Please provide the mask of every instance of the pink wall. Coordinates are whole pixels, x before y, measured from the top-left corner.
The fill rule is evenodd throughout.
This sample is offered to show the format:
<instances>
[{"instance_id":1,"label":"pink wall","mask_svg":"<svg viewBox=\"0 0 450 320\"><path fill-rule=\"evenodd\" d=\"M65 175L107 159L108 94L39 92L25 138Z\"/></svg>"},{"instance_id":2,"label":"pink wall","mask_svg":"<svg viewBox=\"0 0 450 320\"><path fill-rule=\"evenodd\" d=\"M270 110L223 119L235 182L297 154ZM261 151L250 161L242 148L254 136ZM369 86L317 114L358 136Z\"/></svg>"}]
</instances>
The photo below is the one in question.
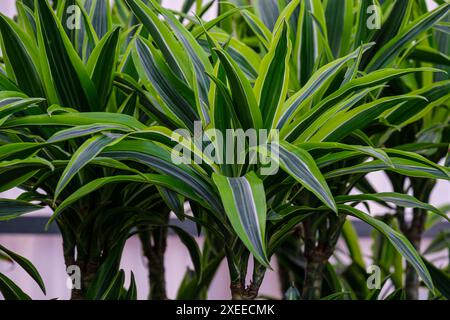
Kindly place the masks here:
<instances>
[{"instance_id":1,"label":"pink wall","mask_svg":"<svg viewBox=\"0 0 450 320\"><path fill-rule=\"evenodd\" d=\"M70 291L65 287L66 278L60 235L0 235L1 244L31 260L42 276L47 289L47 296L43 294L38 287L20 267L6 263L0 263L0 271L12 279L28 294L34 299L51 299L55 298L66 299L70 298ZM192 264L187 250L177 237L169 237L165 264L167 276L167 289L169 298L174 299L185 272L188 267L192 268ZM126 271L127 279L129 279L130 271L134 273L138 289L138 299L146 299L149 290L145 261L141 254L141 247L138 238L131 238L127 243L123 256L121 266ZM209 291L209 299L230 299L229 289L229 280L226 263L222 263ZM278 298L281 297L276 272L271 270L267 274L260 293ZM272 265L276 268L276 263L272 261Z\"/></svg>"}]
</instances>

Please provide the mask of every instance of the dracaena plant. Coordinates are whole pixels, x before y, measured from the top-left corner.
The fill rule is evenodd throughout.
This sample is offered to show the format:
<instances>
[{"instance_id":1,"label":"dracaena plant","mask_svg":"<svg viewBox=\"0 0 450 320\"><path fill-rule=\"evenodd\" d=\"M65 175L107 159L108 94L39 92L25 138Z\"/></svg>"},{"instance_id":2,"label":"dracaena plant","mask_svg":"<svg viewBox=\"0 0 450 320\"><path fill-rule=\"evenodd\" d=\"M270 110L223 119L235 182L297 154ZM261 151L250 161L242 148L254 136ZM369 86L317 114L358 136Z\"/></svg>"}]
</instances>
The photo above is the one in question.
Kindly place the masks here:
<instances>
[{"instance_id":1,"label":"dracaena plant","mask_svg":"<svg viewBox=\"0 0 450 320\"><path fill-rule=\"evenodd\" d=\"M182 193L207 210L196 212L189 218L211 230L225 242L224 253L229 265L232 298L255 298L270 258L286 235L304 219L306 224L321 225L320 238L328 247L325 256L320 256L320 264L326 262L331 254L346 214L351 214L371 224L387 237L417 270L431 289L432 281L418 254L406 239L387 225L344 203L388 197L391 202L401 202L402 195L365 195L359 198L344 197L355 183L354 178L336 183L336 188L330 188L308 150L345 150L341 153L329 152L320 159L322 167L339 164L325 176L330 180L356 172L358 180L365 173L385 169L415 176L425 174L419 170L408 172L405 167L419 166L430 171L433 178L449 179L447 170L415 154L391 149L385 151L375 148L363 131L384 113L398 109L409 101L424 100L415 92L400 96L394 95L380 98L375 95L369 96L370 91L380 91L380 85L393 78L414 72L434 71L426 69L383 69L394 60L379 54L373 54L377 67L369 68L362 77L358 71L365 53L373 48L373 44L355 46L354 51L335 60L323 55L323 65L302 85L295 80L288 82L292 56L291 33L288 22L300 1L293 1L283 11L274 27L266 52L261 56L237 39L231 38L219 30L208 32L214 25L201 25L190 33L172 13L151 0L147 6L141 1L129 0L128 4L149 35L151 42L145 34L135 36L135 49L130 52L137 74L121 74L116 79L118 86L124 90L138 95L154 120L165 127L151 127L135 131L112 146L104 148L101 155L121 161L132 161L142 163L159 172L179 179ZM278 160L283 171L279 174L267 177L261 176L261 164L245 165L218 165L192 141L196 122L201 122L203 129L210 127L221 130L233 128L250 129L280 129L281 141L264 141L279 147L278 153L269 150L269 156ZM205 161L201 164L174 164L170 157L174 142L180 142L193 153ZM447 5L424 17L401 36L410 41L425 28L423 21L436 22L446 13ZM315 271L306 282L306 297L317 298L320 294L320 279ZM368 164L362 162L349 168L340 164L343 160L361 156L377 158ZM249 252L254 256L253 282L247 287L245 281ZM300 184L296 193L276 194L284 186ZM356 141L366 143L366 147L346 143L344 139L354 133ZM382 50L391 51L394 58L402 49L391 44ZM252 59L261 65L253 78L250 69ZM313 260L309 270L320 271L321 267ZM338 202L333 197L331 191L343 186L345 191L337 190ZM312 229L310 242L315 246L317 232ZM268 219L268 206L274 209L275 218ZM184 129L187 133L183 138L173 129ZM413 198L407 198L417 207L423 204ZM206 260L202 267L209 268L212 262ZM210 141L218 154L224 153ZM331 122L325 122L332 115L336 118ZM285 209L280 219L277 211ZM316 259L316 251L308 257ZM218 23L224 17L220 17L213 22ZM347 62L355 61L348 68Z\"/></svg>"},{"instance_id":2,"label":"dracaena plant","mask_svg":"<svg viewBox=\"0 0 450 320\"><path fill-rule=\"evenodd\" d=\"M78 42L78 36L73 36L63 23L64 4L59 4L59 11L57 15L45 0L34 3L17 2L18 14L18 24L5 16L1 16L2 49L5 65L6 76L2 77L4 89L2 100L7 107L4 111L2 125L7 121L16 121L34 115L42 120L47 117L57 121L52 124L21 124L2 127L2 134L7 140L2 147L2 191L17 185L26 191L19 196L21 200L36 201L55 209L61 199L67 197L64 193L73 188L68 194L79 188L81 181L100 174L90 169L85 171L85 177L75 183L70 183L73 175L64 181L60 179L62 171L77 147L75 143L64 144L65 138L61 139L54 135L61 128L57 126L58 118L82 111L101 111L106 109L112 88L112 78L118 53L119 29L112 29L102 37L99 29L95 31L86 15L85 25L90 27L93 44L87 40ZM104 216L98 215L99 210L116 216L122 200L111 206L102 203L102 195L97 195L87 200L77 208L70 208L57 222L63 236L64 257L67 267L77 265L83 276L82 287L72 292L72 298L79 298L84 296L100 265L113 246L122 246L124 235L119 233L111 236L110 229L115 227ZM103 230L102 236L92 239L95 229ZM45 141L52 141L51 137L56 138L54 146L50 147ZM93 50L89 54L80 48L87 48L88 44ZM97 26L102 25L103 19L96 19ZM24 214L26 210L17 210L16 215ZM16 205L20 208L22 202L18 201ZM96 136L95 141L103 140Z\"/></svg>"},{"instance_id":3,"label":"dracaena plant","mask_svg":"<svg viewBox=\"0 0 450 320\"><path fill-rule=\"evenodd\" d=\"M111 24L111 11L103 1L86 2L84 8L79 1L60 1L53 9L46 0L33 3L17 2L18 10L17 23L4 16L0 17L5 75L1 76L2 98L1 192L17 186L26 191L16 200L2 200L2 221L42 208L44 204L56 212L51 221L57 222L63 238L64 257L67 267L78 266L82 275L81 287L72 290L72 298L136 298L134 279L128 291L123 291L124 273L118 269L123 247L133 228L137 228L150 266L151 298L166 299L163 258L169 213L183 211L182 198L164 187L175 184L169 178L152 175L126 176L138 172L121 163L97 157L100 148L114 142L120 133L125 133L134 126L146 127L132 116L137 116L135 98L118 95L113 87L113 78L116 68L121 68L120 52L127 49L127 38L134 28L125 33ZM56 209L85 184L92 180L102 183L116 183L98 192L91 192L80 201L57 211ZM79 28L69 29L65 14L70 6L76 4L81 9L82 17ZM178 234L196 250L183 230L175 229ZM99 134L107 126L111 135ZM71 130L71 126L77 126L77 131ZM40 206L29 204L38 201ZM155 244L153 238L161 239Z\"/></svg>"},{"instance_id":4,"label":"dracaena plant","mask_svg":"<svg viewBox=\"0 0 450 320\"><path fill-rule=\"evenodd\" d=\"M362 72L372 71L381 66L417 67L429 64L411 63L404 63L410 59L422 61L433 62L438 65L446 64L447 58L442 46L436 46L433 39L428 45L410 42L411 38L420 36L419 40L423 40L421 33L427 30L425 26L433 20L424 2L414 3L406 1L387 2L383 3L382 11L387 13L386 18L379 31L371 31L365 28L367 7L373 3L369 1L356 2L348 1L343 5L335 6L336 2L328 2L322 9L319 2L311 1L305 1L304 6L297 12L299 19L297 31L298 40L296 49L298 60L292 61L294 65L298 61L303 62L298 69L297 77L300 83L304 74L315 67L319 63L320 53L312 56L319 57L315 60L308 57L305 53L309 46L307 44L316 42L319 47L323 46L324 55L340 56L359 41L365 42L374 41L375 45L365 54L361 56L361 64L359 68ZM432 79L433 75L415 74L417 82L412 85L396 86L396 83L413 83L407 77L390 80L388 89L384 89L379 93L379 97L388 96L401 93L406 94L422 87L429 87L423 92L427 96L431 95L435 97L426 103L418 103L416 112L411 111L411 104L406 104L387 119L389 123L395 126L394 131L384 128L384 132L380 130L377 134L383 135L395 131L399 128L420 118L433 108L437 106L443 107L448 106L448 82L439 82L435 84L429 81L421 81L421 79ZM264 6L256 6L254 15L250 12L244 12L243 16L255 36L264 40L264 30L272 25L270 19L274 15ZM344 22L352 19L344 18L347 14L351 14L358 7L357 23L356 28ZM392 172L388 175L396 176L395 183L400 183L406 176ZM440 8L442 12L437 16L438 20L447 13L448 9L444 6ZM383 141L379 141L378 135L371 139L377 145L383 145ZM276 11L282 12L283 4L275 5ZM399 194L406 193L405 189L393 188ZM425 212L429 209L417 207L415 211ZM408 28L403 27L408 20L413 21ZM349 36L351 28L357 32L353 37ZM410 268L412 277L417 279L416 272ZM436 75L436 79L444 80L446 76ZM309 8L313 8L314 16L306 11ZM429 202L426 197L417 197L422 201ZM387 145L392 148L399 144L394 143ZM363 189L367 192L374 192L374 189ZM437 155L437 159L430 159L436 162L442 156ZM405 136L405 132L400 132L398 136ZM424 180L419 178L411 178L420 181ZM429 185L435 180L428 180ZM389 56L385 56L386 52L390 52ZM401 53L399 59L394 58ZM343 36L338 35L344 30ZM352 189L344 188L347 192ZM446 35L439 35L445 39ZM317 269L314 265L312 271ZM359 264L362 259L357 259ZM416 151L412 149L405 150Z\"/></svg>"},{"instance_id":5,"label":"dracaena plant","mask_svg":"<svg viewBox=\"0 0 450 320\"><path fill-rule=\"evenodd\" d=\"M411 4L401 1L383 3L383 12L391 12L380 31L367 30L365 23L369 1L345 1L344 12L332 1L292 1L278 4L279 14L271 22L265 6L238 8L228 4L219 4L220 15L209 23L200 19L210 5L197 1L197 18L185 14L194 3L187 0L178 17L155 1L126 0L115 2L112 18L99 1L59 1L55 4L56 15L46 1L19 6L19 26L6 18L1 19L6 75L0 78L7 107L2 115L2 176L6 189L18 185L26 190L20 201L38 200L54 209L52 220L57 222L63 234L65 253L85 268L83 291L75 294L85 298L128 298L136 296L134 281L128 290L123 290L124 275L118 265L123 247L132 227L136 227L144 244L144 252L155 269L150 266L150 283L157 298L165 298L163 269L159 271L164 254L168 212L172 210L182 219L192 219L206 239L201 252L193 238L178 228L173 228L190 251L195 270L187 272L178 294L178 298L205 298L209 284L224 256L229 266L231 296L236 299L256 298L272 255L285 256L289 252L306 257L305 279L301 279L303 271L294 273L305 298L321 298L323 269L326 273L330 291L340 296L345 289L328 260L333 253L339 235L343 232L354 259L361 266L365 263L351 241L352 232L346 215L352 215L370 224L388 240L418 273L428 287L433 291L433 282L425 264L409 241L387 224L355 208L354 203L374 201L430 210L442 215L441 211L405 194L365 192L356 196L347 195L355 185L363 190L366 173L385 170L416 178L448 179L449 171L418 154L378 143L380 120L399 119L398 126L421 116L421 109L444 98L448 91L448 81L431 84L417 83L416 88L400 92L387 93L385 85L394 80L418 74L433 74L440 70L399 64L406 48L448 12L448 4L413 19ZM231 152L219 144L209 129L223 134L228 129L275 131L260 141L256 149L244 137L240 142L245 148L243 164L216 162L229 156ZM82 7L81 29L65 29L63 22L69 3ZM173 151L182 146L202 162L174 162ZM265 175L267 159L277 164L281 169ZM250 253L254 261L251 284L246 283ZM193 215L186 215L182 206L185 199L189 202ZM243 24L229 23L238 14ZM199 144L196 129L204 130ZM339 39L339 28L345 28L344 37ZM111 21L126 29L112 28ZM353 23L352 11L359 12ZM259 161L250 161L259 153Z\"/></svg>"},{"instance_id":6,"label":"dracaena plant","mask_svg":"<svg viewBox=\"0 0 450 320\"><path fill-rule=\"evenodd\" d=\"M405 119L400 117L394 118L390 123L394 127L386 131L379 133L380 139L385 145L394 146L399 149L416 152L436 163L443 161L448 168L448 156L449 94L433 101L420 111L419 115L405 122L400 122ZM447 74L437 74L433 76L416 75L415 82L408 82L400 80L391 84L390 92L404 92L410 88L417 89L419 85L428 86L439 86L442 81L448 78L449 64L449 52L448 43L449 37L438 24L435 29L431 30L404 54L403 63L413 66L435 66L447 72ZM417 208L413 210L411 219L408 219L408 213L402 208L397 208L395 215L400 229L419 252L421 248L421 241L425 230L429 211L425 208ZM407 179L395 173L388 173L388 177L394 191L402 193L411 192L415 197L424 202L428 202L436 184L436 180L421 178L411 178ZM405 269L404 292L406 299L417 299L419 290L420 282L409 264ZM427 9L417 5L415 9L416 14L425 14ZM444 21L449 21L447 17ZM390 262L385 265L389 266Z\"/></svg>"},{"instance_id":7,"label":"dracaena plant","mask_svg":"<svg viewBox=\"0 0 450 320\"><path fill-rule=\"evenodd\" d=\"M428 45L416 46L425 37L423 33L447 14L448 8L445 4L432 13L428 13L424 2L415 3L407 1L385 1L381 9L386 17L379 30L370 30L366 27L368 6L375 4L371 1L363 1L359 2L347 1L343 4L330 1L323 5L318 1L304 1L295 13L295 19L290 21L296 31L294 53L291 64L294 68L297 84L303 85L313 70L319 67L331 57L340 57L348 49L360 44L374 42L373 46L362 54L354 71L360 73L360 80L381 68L394 66L399 69L422 66L417 63L404 63L412 58L446 65L447 57L432 40ZM420 73L415 76L418 82L398 77L385 79L389 89L374 89L378 98L391 97L395 95L416 93L427 97L427 101L406 103L387 117L383 114L386 123L395 126L394 130L383 128L367 141L371 144L382 146L385 140L380 140L378 135L389 134L427 114L435 107L448 107L448 80L435 83L420 80L433 78L433 75ZM330 227L322 227L314 220L304 222L304 246L307 268L304 295L317 298L321 288L321 271L332 252L343 221L334 221L324 220ZM274 27L273 12L284 13L287 9L286 4L273 2L270 7L257 2L252 10L242 10L242 17L247 24L247 29L240 27L235 32L246 39L257 38L256 49L267 50L270 39L270 29ZM322 106L320 103L303 117L305 125L297 141L316 140L313 135L318 133L314 121L321 112ZM362 178L359 174L352 177L337 180L329 184L339 189L333 190L335 195L350 193L353 186L362 184L357 180ZM398 173L394 171L388 175L395 177L395 183L400 183L409 175L414 174L411 170ZM398 194L389 200L399 202L401 194L406 193L405 189L393 188ZM413 209L423 215L429 208L420 206ZM409 263L409 277L417 279L417 275ZM319 118L323 122L332 115L337 116L334 111ZM363 265L362 258L358 254L355 258L356 265ZM358 173L371 170L368 165L362 165ZM348 242L350 238L348 233L349 225L344 230L344 236ZM351 16L356 9L358 13L353 26ZM349 80L354 85L348 76L352 73L346 73L343 84ZM423 181L422 176L410 178L415 181ZM372 195L360 195L360 199L369 199ZM397 82L415 85L395 86ZM360 188L366 192L375 192L374 189ZM415 194L420 200L428 202L427 197L420 197ZM318 139L330 138L320 133ZM334 93L340 93L338 82ZM372 128L368 133L367 139L374 133ZM255 41L246 40L246 42L255 46ZM400 132L397 136L406 137L404 132ZM430 159L437 163L442 154L435 159ZM395 147L397 141L386 146ZM416 111L411 111L411 106L417 106ZM428 180L428 184L433 185L433 180ZM439 75L435 78L446 79ZM411 42L417 37L417 43ZM440 112L446 118L445 111ZM351 198L338 197L343 200ZM339 122L345 118L337 118ZM326 126L334 125L326 122ZM412 148L406 150L417 151ZM315 238L318 231L319 238ZM321 130L327 132L328 128Z\"/></svg>"}]
</instances>

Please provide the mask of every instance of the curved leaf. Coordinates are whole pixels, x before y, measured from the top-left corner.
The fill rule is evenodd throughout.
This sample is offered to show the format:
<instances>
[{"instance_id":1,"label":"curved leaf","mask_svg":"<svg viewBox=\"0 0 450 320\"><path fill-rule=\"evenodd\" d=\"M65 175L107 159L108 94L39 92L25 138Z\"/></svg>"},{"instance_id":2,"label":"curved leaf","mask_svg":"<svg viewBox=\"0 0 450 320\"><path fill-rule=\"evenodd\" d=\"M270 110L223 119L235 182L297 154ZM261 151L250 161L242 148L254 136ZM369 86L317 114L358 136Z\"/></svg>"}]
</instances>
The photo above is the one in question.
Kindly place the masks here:
<instances>
[{"instance_id":1,"label":"curved leaf","mask_svg":"<svg viewBox=\"0 0 450 320\"><path fill-rule=\"evenodd\" d=\"M271 156L276 160L280 162L281 167L285 171L306 188L313 193L328 207L335 212L337 212L336 205L331 192L325 180L311 155L307 151L286 142L281 142L279 145L279 154L272 152Z\"/></svg>"},{"instance_id":2,"label":"curved leaf","mask_svg":"<svg viewBox=\"0 0 450 320\"><path fill-rule=\"evenodd\" d=\"M270 268L270 264L267 257L266 250L265 236L266 224L266 206L264 186L262 182L255 173L251 172L244 177L234 178L227 177L214 173L213 178L215 184L219 191L226 212L231 224L241 240L258 261L265 266Z\"/></svg>"},{"instance_id":3,"label":"curved leaf","mask_svg":"<svg viewBox=\"0 0 450 320\"><path fill-rule=\"evenodd\" d=\"M43 209L43 207L38 205L23 201L19 200L4 199L0 199L0 221L7 221L18 217L25 214ZM1 250L1 244L0 247Z\"/></svg>"},{"instance_id":4,"label":"curved leaf","mask_svg":"<svg viewBox=\"0 0 450 320\"><path fill-rule=\"evenodd\" d=\"M27 259L11 251L4 247L5 246L0 245L0 251L2 251L5 253L13 260L18 264L34 279L41 289L44 294L46 294L46 291L44 283L39 273L33 264Z\"/></svg>"},{"instance_id":5,"label":"curved leaf","mask_svg":"<svg viewBox=\"0 0 450 320\"><path fill-rule=\"evenodd\" d=\"M102 151L102 150L116 141L118 137L112 137L104 135L100 135L93 137L81 145L73 155L67 166L61 176L56 187L55 194L54 198L57 199L59 195L76 174Z\"/></svg>"},{"instance_id":6,"label":"curved leaf","mask_svg":"<svg viewBox=\"0 0 450 320\"><path fill-rule=\"evenodd\" d=\"M402 255L414 268L430 290L434 292L434 287L432 279L429 272L420 256L405 236L399 233L386 224L359 210L349 206L343 205L338 205L339 210L346 212L367 223L386 236L391 243Z\"/></svg>"}]
</instances>

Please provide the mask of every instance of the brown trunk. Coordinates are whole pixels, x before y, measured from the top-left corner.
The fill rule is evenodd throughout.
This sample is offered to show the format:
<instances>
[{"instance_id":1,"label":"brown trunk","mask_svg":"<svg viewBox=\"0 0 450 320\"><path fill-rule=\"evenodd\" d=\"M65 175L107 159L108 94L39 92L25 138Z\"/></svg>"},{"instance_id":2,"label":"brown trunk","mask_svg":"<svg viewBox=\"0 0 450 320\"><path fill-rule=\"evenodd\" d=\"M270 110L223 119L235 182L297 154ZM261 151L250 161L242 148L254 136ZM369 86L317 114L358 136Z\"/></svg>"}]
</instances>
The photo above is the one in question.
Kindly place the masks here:
<instances>
[{"instance_id":1,"label":"brown trunk","mask_svg":"<svg viewBox=\"0 0 450 320\"><path fill-rule=\"evenodd\" d=\"M426 215L426 213L422 212L414 212L413 218L411 226L407 231L403 231L407 238L418 252L420 252L421 239L423 234ZM419 300L419 294L420 280L416 270L414 268L409 262L406 263L405 278L405 291L406 299L411 300Z\"/></svg>"},{"instance_id":2,"label":"brown trunk","mask_svg":"<svg viewBox=\"0 0 450 320\"><path fill-rule=\"evenodd\" d=\"M259 293L259 290L264 278L266 270L266 267L265 267L255 260L254 261L254 265L252 281L246 290L246 299L248 300L252 300L257 298Z\"/></svg>"},{"instance_id":3,"label":"brown trunk","mask_svg":"<svg viewBox=\"0 0 450 320\"><path fill-rule=\"evenodd\" d=\"M324 267L326 263L322 257L312 257L307 260L307 264L305 273L305 277L302 298L306 300L317 300L321 298L322 280L322 275Z\"/></svg>"},{"instance_id":4,"label":"brown trunk","mask_svg":"<svg viewBox=\"0 0 450 320\"><path fill-rule=\"evenodd\" d=\"M409 225L405 220L404 213L400 213L399 217L399 225L402 232L418 252L420 251L421 240L424 232L427 214L427 211L420 208L415 208L413 211L413 217ZM405 291L406 299L411 300L418 300L419 298L420 279L414 267L408 262L406 262L405 279L404 287ZM412 182L414 194L415 197L426 203L429 201L429 197L434 186L434 182L427 180L413 180Z\"/></svg>"},{"instance_id":5,"label":"brown trunk","mask_svg":"<svg viewBox=\"0 0 450 320\"><path fill-rule=\"evenodd\" d=\"M165 275L164 262L164 255L159 254L153 256L149 258L149 272L150 290L150 294L149 298L153 300L167 300L166 289Z\"/></svg>"},{"instance_id":6,"label":"brown trunk","mask_svg":"<svg viewBox=\"0 0 450 320\"><path fill-rule=\"evenodd\" d=\"M266 269L264 266L254 259L254 263L252 279L249 286L246 286L246 280L245 280L247 272L246 268L247 263L243 264L238 277L238 280L232 281L230 286L232 298L234 300L253 300L258 297L259 289L261 285L265 275Z\"/></svg>"},{"instance_id":7,"label":"brown trunk","mask_svg":"<svg viewBox=\"0 0 450 320\"><path fill-rule=\"evenodd\" d=\"M140 237L144 254L147 259L149 272L149 281L150 287L149 300L167 300L165 275L164 258L167 245L167 228L163 227L159 227L151 231L144 231L140 233Z\"/></svg>"},{"instance_id":8,"label":"brown trunk","mask_svg":"<svg viewBox=\"0 0 450 320\"><path fill-rule=\"evenodd\" d=\"M84 298L84 294L82 290L74 289L73 288L71 292L71 296L70 300L85 300Z\"/></svg>"},{"instance_id":9,"label":"brown trunk","mask_svg":"<svg viewBox=\"0 0 450 320\"><path fill-rule=\"evenodd\" d=\"M401 214L399 218L399 223L401 231L407 238L418 252L420 252L420 247L425 227L427 215L427 211L420 208L414 208L413 213L412 222L408 225L405 221L404 214ZM411 300L418 300L419 298L420 279L415 269L407 261L405 273L405 291L406 299ZM435 181L431 180L417 179L412 179L411 181L413 189L413 195L420 201L427 203L429 202L431 193L435 185Z\"/></svg>"},{"instance_id":10,"label":"brown trunk","mask_svg":"<svg viewBox=\"0 0 450 320\"><path fill-rule=\"evenodd\" d=\"M81 289L72 288L71 293L71 300L85 300L85 296L89 287L94 279L99 267L98 262L90 261L86 262L77 262L70 258L66 258L66 266L74 265L78 265L80 267L81 275Z\"/></svg>"},{"instance_id":11,"label":"brown trunk","mask_svg":"<svg viewBox=\"0 0 450 320\"><path fill-rule=\"evenodd\" d=\"M230 286L231 296L232 296L232 300L244 300L244 293L245 289L243 285L242 285L240 281L236 282L232 282Z\"/></svg>"},{"instance_id":12,"label":"brown trunk","mask_svg":"<svg viewBox=\"0 0 450 320\"><path fill-rule=\"evenodd\" d=\"M313 227L315 221L308 219L304 222L305 244L305 250L304 255L306 260L305 277L302 298L306 300L316 300L321 298L323 271L329 259L333 253L344 223L346 218L343 214L337 217L332 213L326 217L326 219L320 222L317 226Z\"/></svg>"},{"instance_id":13,"label":"brown trunk","mask_svg":"<svg viewBox=\"0 0 450 320\"><path fill-rule=\"evenodd\" d=\"M231 283L230 288L231 292L232 300L253 300L257 298L259 293L260 283L251 282L249 286L245 287L241 282L237 283Z\"/></svg>"}]
</instances>

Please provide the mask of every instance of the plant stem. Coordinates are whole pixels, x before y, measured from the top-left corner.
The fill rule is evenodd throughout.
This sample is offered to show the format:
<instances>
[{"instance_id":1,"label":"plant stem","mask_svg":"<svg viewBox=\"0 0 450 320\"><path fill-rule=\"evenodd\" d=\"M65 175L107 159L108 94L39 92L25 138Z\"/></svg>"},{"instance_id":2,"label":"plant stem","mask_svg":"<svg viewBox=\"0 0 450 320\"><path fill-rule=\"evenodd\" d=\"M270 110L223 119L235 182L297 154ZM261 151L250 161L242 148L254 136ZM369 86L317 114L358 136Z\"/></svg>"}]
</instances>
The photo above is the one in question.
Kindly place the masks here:
<instances>
[{"instance_id":1,"label":"plant stem","mask_svg":"<svg viewBox=\"0 0 450 320\"><path fill-rule=\"evenodd\" d=\"M245 289L240 280L239 281L233 282L231 282L230 288L232 300L244 300L244 293Z\"/></svg>"},{"instance_id":2,"label":"plant stem","mask_svg":"<svg viewBox=\"0 0 450 320\"><path fill-rule=\"evenodd\" d=\"M403 215L399 215L399 224L402 232L418 252L420 252L420 247L425 227L427 215L427 211L420 208L414 208L411 222L408 226ZM405 278L405 289L406 299L411 300L419 300L419 294L420 280L416 271L412 265L408 262L406 263ZM435 182L431 180L421 179L411 179L414 196L421 201L428 203L432 191L435 185Z\"/></svg>"},{"instance_id":3,"label":"plant stem","mask_svg":"<svg viewBox=\"0 0 450 320\"><path fill-rule=\"evenodd\" d=\"M73 257L67 255L65 258L66 267L76 265L80 268L81 274L81 289L72 288L71 293L71 300L85 300L87 291L89 287L94 279L99 267L99 263L93 260L88 260L87 262L81 261L75 261Z\"/></svg>"},{"instance_id":4,"label":"plant stem","mask_svg":"<svg viewBox=\"0 0 450 320\"><path fill-rule=\"evenodd\" d=\"M306 261L305 278L302 298L306 300L316 300L321 298L323 271L329 259L333 253L344 223L346 217L344 214L337 217L332 213L325 216L325 218L317 224L312 219L306 219L304 223L305 241L305 254Z\"/></svg>"},{"instance_id":5,"label":"plant stem","mask_svg":"<svg viewBox=\"0 0 450 320\"><path fill-rule=\"evenodd\" d=\"M246 298L250 300L257 298L259 291L261 285L263 281L265 275L266 269L264 266L255 260L254 261L254 267L252 280L250 284L246 290Z\"/></svg>"},{"instance_id":6,"label":"plant stem","mask_svg":"<svg viewBox=\"0 0 450 320\"><path fill-rule=\"evenodd\" d=\"M307 264L305 272L305 279L302 298L306 300L316 300L320 299L321 295L322 281L322 274L326 261L319 261L319 259L307 259Z\"/></svg>"},{"instance_id":7,"label":"plant stem","mask_svg":"<svg viewBox=\"0 0 450 320\"><path fill-rule=\"evenodd\" d=\"M158 227L150 231L142 231L138 234L141 240L144 255L147 260L149 272L149 281L150 287L149 300L167 300L165 274L164 260L167 244L167 227Z\"/></svg>"},{"instance_id":8,"label":"plant stem","mask_svg":"<svg viewBox=\"0 0 450 320\"><path fill-rule=\"evenodd\" d=\"M71 290L71 296L70 300L84 300L84 294L82 288L78 289L74 287ZM70 266L72 266L76 264L76 263L73 256L71 255L65 255L65 259L66 269Z\"/></svg>"},{"instance_id":9,"label":"plant stem","mask_svg":"<svg viewBox=\"0 0 450 320\"><path fill-rule=\"evenodd\" d=\"M254 260L254 266L252 280L249 286L246 287L245 274L241 273L238 279L231 282L230 288L231 292L232 300L253 300L258 297L259 289L265 276L266 268L258 262Z\"/></svg>"},{"instance_id":10,"label":"plant stem","mask_svg":"<svg viewBox=\"0 0 450 320\"><path fill-rule=\"evenodd\" d=\"M407 238L411 243L417 251L419 251L425 223L426 217L426 212L417 212L422 210L414 210L414 212L410 228L406 230L402 230ZM406 299L411 300L419 300L419 293L420 281L417 273L413 266L408 262L406 263L405 278L405 289Z\"/></svg>"},{"instance_id":11,"label":"plant stem","mask_svg":"<svg viewBox=\"0 0 450 320\"><path fill-rule=\"evenodd\" d=\"M321 294L323 263L327 260L316 244L317 242L316 235L317 237L317 227L311 219L307 219L304 223L305 239L305 254L306 264L302 298L306 300L313 300L320 299Z\"/></svg>"}]
</instances>

